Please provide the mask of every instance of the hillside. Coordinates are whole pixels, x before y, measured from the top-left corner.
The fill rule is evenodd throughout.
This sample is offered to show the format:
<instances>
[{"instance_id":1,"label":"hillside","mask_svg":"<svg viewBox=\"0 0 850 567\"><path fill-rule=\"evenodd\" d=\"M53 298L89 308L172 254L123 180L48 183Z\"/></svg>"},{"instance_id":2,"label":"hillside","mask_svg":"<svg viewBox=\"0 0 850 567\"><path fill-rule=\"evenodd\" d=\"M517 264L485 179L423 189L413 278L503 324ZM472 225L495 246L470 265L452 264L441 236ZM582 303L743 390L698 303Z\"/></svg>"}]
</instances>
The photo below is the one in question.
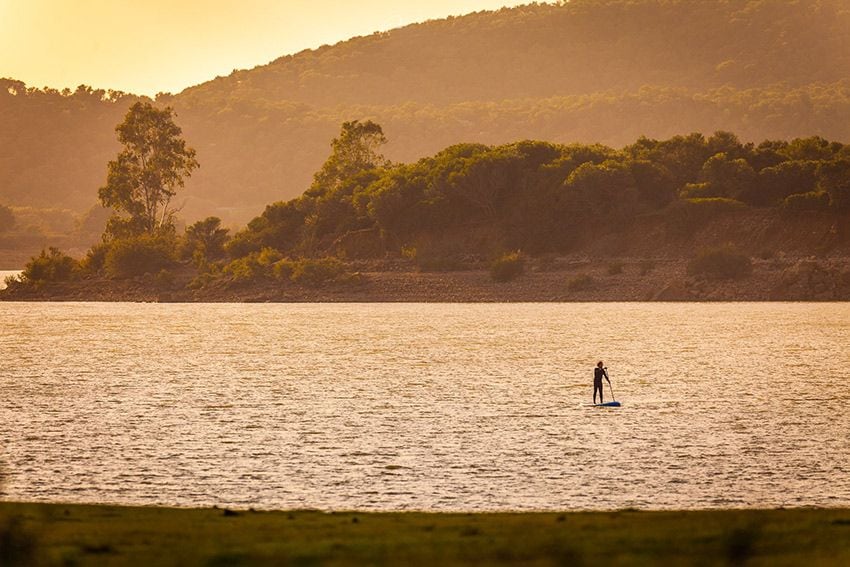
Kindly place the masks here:
<instances>
[{"instance_id":1,"label":"hillside","mask_svg":"<svg viewBox=\"0 0 850 567\"><path fill-rule=\"evenodd\" d=\"M850 135L850 0L689 2L673 0L578 0L561 5L535 5L427 22L290 55L251 70L242 70L157 101L174 107L188 143L197 149L201 167L187 185L183 215L190 221L213 213L232 225L245 223L268 203L301 194L328 153L328 142L346 119L374 119L382 125L390 141L385 154L394 161L410 162L458 142L504 143L526 138L560 142L599 142L619 147L643 135L659 138L690 132L735 131L743 140L784 139L814 135L847 142ZM54 207L80 214L92 206L105 176L106 162L118 151L113 129L136 96L82 88L66 92L32 89L7 79L0 87L0 204L21 207Z\"/></svg>"},{"instance_id":2,"label":"hillside","mask_svg":"<svg viewBox=\"0 0 850 567\"><path fill-rule=\"evenodd\" d=\"M559 145L528 140L505 145L457 144L410 164L390 164L380 152L385 140L378 124L347 121L332 143L333 151L303 196L270 204L243 229L231 234L214 216L179 231L172 225L145 224L145 210L133 206L121 222L111 223L102 240L79 261L53 247L33 258L0 299L167 301L453 301L850 300L850 146L817 137L743 144L733 133L680 136L661 141L642 137L620 150L598 144Z\"/></svg>"},{"instance_id":3,"label":"hillside","mask_svg":"<svg viewBox=\"0 0 850 567\"><path fill-rule=\"evenodd\" d=\"M234 97L241 99L275 101L290 100L320 107L343 105L391 106L409 102L443 105L468 101L493 101L640 90L645 84L703 91L729 85L745 89L784 84L792 88L814 83L833 83L847 78L850 71L850 4L841 0L800 2L735 0L718 2L636 0L575 0L561 5L532 5L418 24L280 58L270 64L211 81L182 93L182 99Z\"/></svg>"}]
</instances>

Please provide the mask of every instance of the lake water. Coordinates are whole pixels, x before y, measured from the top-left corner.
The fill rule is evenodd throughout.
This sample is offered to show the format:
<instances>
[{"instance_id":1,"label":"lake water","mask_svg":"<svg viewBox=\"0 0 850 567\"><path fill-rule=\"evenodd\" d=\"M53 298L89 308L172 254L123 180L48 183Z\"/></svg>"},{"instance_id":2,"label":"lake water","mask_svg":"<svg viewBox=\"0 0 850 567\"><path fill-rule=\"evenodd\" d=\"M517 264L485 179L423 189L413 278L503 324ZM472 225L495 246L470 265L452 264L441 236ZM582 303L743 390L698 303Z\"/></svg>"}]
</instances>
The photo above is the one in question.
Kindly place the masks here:
<instances>
[{"instance_id":1,"label":"lake water","mask_svg":"<svg viewBox=\"0 0 850 567\"><path fill-rule=\"evenodd\" d=\"M0 303L0 464L5 474L3 498L11 500L240 507L442 511L813 506L850 506L850 304L220 304L214 305ZM589 408L593 365L601 357L607 363L620 409Z\"/></svg>"}]
</instances>

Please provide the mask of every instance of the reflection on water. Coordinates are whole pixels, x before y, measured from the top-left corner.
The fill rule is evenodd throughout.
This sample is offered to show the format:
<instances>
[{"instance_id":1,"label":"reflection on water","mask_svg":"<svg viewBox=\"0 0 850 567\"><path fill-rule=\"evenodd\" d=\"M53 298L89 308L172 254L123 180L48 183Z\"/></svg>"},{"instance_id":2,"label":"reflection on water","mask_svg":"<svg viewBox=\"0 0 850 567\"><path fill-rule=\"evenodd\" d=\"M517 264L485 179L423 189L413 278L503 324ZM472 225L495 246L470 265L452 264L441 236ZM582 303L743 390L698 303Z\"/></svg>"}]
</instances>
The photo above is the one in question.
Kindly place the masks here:
<instances>
[{"instance_id":1,"label":"reflection on water","mask_svg":"<svg viewBox=\"0 0 850 567\"><path fill-rule=\"evenodd\" d=\"M682 304L288 305L0 304L0 464L7 472L6 499L180 505L223 505L273 508L479 510L748 507L752 506L850 506L850 429L847 358L850 310L847 304ZM609 368L621 409L590 408L592 366L602 357Z\"/></svg>"}]
</instances>

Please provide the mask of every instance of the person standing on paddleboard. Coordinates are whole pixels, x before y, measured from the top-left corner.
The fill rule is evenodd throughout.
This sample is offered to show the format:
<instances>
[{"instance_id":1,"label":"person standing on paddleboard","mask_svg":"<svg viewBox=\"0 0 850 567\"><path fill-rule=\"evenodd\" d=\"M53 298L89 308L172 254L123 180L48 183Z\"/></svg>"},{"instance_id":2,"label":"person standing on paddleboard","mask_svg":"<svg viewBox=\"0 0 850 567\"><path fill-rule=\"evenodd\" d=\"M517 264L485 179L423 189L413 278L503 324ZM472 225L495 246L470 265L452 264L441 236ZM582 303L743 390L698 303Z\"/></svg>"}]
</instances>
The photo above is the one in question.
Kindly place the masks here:
<instances>
[{"instance_id":1,"label":"person standing on paddleboard","mask_svg":"<svg viewBox=\"0 0 850 567\"><path fill-rule=\"evenodd\" d=\"M599 403L603 404L603 381L602 383L603 376L607 380L610 387L610 380L607 374L607 368L604 367L603 361L599 361L594 371L594 384L593 401L596 405L596 399L597 389L599 392Z\"/></svg>"}]
</instances>

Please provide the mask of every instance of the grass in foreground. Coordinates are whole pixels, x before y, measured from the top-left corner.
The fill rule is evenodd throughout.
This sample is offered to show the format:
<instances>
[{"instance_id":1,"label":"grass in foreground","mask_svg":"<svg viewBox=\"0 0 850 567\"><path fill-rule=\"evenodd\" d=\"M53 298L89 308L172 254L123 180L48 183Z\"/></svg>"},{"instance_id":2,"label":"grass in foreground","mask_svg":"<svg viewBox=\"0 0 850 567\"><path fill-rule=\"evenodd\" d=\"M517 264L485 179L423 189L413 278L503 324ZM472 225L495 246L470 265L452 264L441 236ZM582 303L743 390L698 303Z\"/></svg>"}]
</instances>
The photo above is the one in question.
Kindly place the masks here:
<instances>
[{"instance_id":1,"label":"grass in foreground","mask_svg":"<svg viewBox=\"0 0 850 567\"><path fill-rule=\"evenodd\" d=\"M850 509L817 509L730 511L486 514L364 513L324 513L312 511L262 512L199 509L0 503L0 565L282 565L439 565L462 564L588 565L850 565Z\"/></svg>"}]
</instances>

